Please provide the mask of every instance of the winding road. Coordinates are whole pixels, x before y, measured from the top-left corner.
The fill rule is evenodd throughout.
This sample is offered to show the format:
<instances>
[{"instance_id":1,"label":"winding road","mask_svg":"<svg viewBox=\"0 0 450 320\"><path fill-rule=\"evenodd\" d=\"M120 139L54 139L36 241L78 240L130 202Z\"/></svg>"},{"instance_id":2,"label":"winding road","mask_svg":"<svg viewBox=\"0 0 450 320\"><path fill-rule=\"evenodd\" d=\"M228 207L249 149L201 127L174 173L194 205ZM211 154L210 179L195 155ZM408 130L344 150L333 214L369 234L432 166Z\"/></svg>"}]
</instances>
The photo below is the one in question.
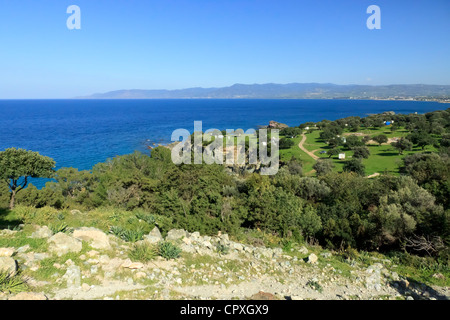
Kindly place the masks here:
<instances>
[{"instance_id":1,"label":"winding road","mask_svg":"<svg viewBox=\"0 0 450 320\"><path fill-rule=\"evenodd\" d=\"M314 153L307 150L303 145L306 140L307 137L306 136L303 132L302 135L302 139L298 145L300 149L306 153L315 160L317 160L320 158L314 154Z\"/></svg>"}]
</instances>

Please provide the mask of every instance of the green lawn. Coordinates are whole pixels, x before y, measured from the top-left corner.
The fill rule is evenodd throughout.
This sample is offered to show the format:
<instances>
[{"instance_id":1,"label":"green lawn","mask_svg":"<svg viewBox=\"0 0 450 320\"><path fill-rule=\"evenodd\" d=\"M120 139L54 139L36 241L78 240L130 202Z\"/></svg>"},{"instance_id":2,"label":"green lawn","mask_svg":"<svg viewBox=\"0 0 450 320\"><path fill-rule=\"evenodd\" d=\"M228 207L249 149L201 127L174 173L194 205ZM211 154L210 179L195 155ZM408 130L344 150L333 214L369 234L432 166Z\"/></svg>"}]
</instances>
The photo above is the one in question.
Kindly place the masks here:
<instances>
[{"instance_id":1,"label":"green lawn","mask_svg":"<svg viewBox=\"0 0 450 320\"><path fill-rule=\"evenodd\" d=\"M384 144L380 146L376 144L367 145L370 152L369 158L362 161L366 168L366 175L377 173L381 174L385 172L395 175L399 175L399 167L402 163L402 159L406 156L414 153L436 151L435 147L427 146L424 150L415 146L412 151L405 151L403 155L399 155L398 151L389 144ZM293 139L295 145L288 149L280 150L280 159L284 161L288 160L293 156L301 160L303 165L303 171L305 175L314 175L312 171L315 160L297 146L303 137L300 136ZM310 133L306 133L306 140L303 146L309 151L314 151L315 155L321 158L328 158L327 154L321 154L320 151L326 151L330 149L327 144L319 138L321 130L315 130ZM399 138L407 136L409 132L403 128L393 132L384 128L371 128L357 131L372 136L383 134L390 138L398 137ZM335 171L342 172L345 160L339 160L338 157L332 157L331 159L335 165ZM353 151L340 146L340 150L346 155L346 160L351 159L353 155ZM352 132L345 130L343 134L345 136Z\"/></svg>"}]
</instances>

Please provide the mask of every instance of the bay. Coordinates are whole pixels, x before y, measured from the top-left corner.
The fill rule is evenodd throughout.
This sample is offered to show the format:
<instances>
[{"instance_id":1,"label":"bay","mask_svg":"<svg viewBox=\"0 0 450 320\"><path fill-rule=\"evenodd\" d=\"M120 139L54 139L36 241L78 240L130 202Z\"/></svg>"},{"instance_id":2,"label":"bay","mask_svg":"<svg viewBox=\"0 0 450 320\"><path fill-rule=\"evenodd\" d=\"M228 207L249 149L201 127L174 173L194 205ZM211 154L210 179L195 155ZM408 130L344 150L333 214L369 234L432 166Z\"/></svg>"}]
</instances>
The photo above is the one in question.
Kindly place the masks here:
<instances>
[{"instance_id":1,"label":"bay","mask_svg":"<svg viewBox=\"0 0 450 320\"><path fill-rule=\"evenodd\" d=\"M109 158L138 151L148 153L147 145L154 143L170 144L172 132L176 129L183 128L193 132L194 121L202 121L203 131L214 128L221 130L228 129L241 129L245 130L268 124L271 119L294 127L309 121L333 120L350 116L360 116L387 111L406 114L413 113L424 113L437 110L446 109L447 105L436 102L404 101L360 100L263 99L226 99L108 100L0 100L0 151L10 147L22 148L35 151L52 158L56 161L57 169L63 167L74 167L80 170L89 170L97 163L105 161Z\"/></svg>"}]
</instances>

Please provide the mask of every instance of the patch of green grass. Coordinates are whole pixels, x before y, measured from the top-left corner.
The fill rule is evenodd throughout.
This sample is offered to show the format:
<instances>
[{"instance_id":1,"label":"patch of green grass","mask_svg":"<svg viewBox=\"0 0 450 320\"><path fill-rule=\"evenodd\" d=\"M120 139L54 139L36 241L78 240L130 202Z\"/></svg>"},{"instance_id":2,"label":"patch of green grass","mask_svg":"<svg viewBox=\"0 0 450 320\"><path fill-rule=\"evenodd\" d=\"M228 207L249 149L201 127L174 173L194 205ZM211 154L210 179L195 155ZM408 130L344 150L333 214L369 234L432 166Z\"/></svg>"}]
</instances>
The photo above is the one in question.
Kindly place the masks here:
<instances>
[{"instance_id":1,"label":"patch of green grass","mask_svg":"<svg viewBox=\"0 0 450 320\"><path fill-rule=\"evenodd\" d=\"M368 159L363 159L363 163L366 168L366 175L370 175L376 173L389 173L395 175L399 175L399 168L404 157L411 154L423 152L434 152L438 150L432 146L427 146L424 150L416 146L410 151L406 151L401 155L389 144L368 144L370 155ZM294 156L302 161L303 175L314 175L313 171L313 166L316 162L312 157L301 150L298 145L302 138L302 136L293 139L295 143L290 149L280 150L280 160L287 161ZM314 154L320 158L328 159L328 155L319 153L321 151L326 151L330 149L326 142L320 139L321 130L314 130L310 133L306 133L306 140L303 145L309 151L315 151ZM372 137L380 134L384 134L389 138L399 137L397 138L405 137L410 133L406 130L402 129L392 132L388 129L384 127L380 128L366 128L362 127L358 132L368 135ZM331 157L331 159L335 165L334 172L342 172L345 160L339 160L337 156ZM351 159L353 155L353 151L341 146L337 148L346 155L346 160ZM347 129L343 135L354 134Z\"/></svg>"},{"instance_id":2,"label":"patch of green grass","mask_svg":"<svg viewBox=\"0 0 450 320\"><path fill-rule=\"evenodd\" d=\"M0 247L13 247L17 249L26 245L30 245L30 250L37 252L45 252L48 250L48 246L47 239L28 238L29 233L23 231L19 231L14 236L10 237L0 237Z\"/></svg>"}]
</instances>

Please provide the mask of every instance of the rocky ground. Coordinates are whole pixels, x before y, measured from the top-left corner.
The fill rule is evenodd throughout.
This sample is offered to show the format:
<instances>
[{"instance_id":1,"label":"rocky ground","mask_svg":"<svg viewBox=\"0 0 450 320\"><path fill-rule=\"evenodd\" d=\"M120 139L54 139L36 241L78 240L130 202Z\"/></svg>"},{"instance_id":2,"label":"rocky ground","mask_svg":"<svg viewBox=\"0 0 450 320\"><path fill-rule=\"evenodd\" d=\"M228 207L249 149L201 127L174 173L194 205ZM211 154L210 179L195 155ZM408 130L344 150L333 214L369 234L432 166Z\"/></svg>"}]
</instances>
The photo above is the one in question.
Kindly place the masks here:
<instances>
[{"instance_id":1,"label":"rocky ground","mask_svg":"<svg viewBox=\"0 0 450 320\"><path fill-rule=\"evenodd\" d=\"M293 300L313 299L322 300L349 300L396 299L448 300L450 296L449 287L435 287L414 283L396 273L396 267L390 260L371 257L364 263L352 260L339 259L334 253L313 247L297 247L284 251L280 248L257 247L232 241L224 234L211 237L179 230L170 230L165 239L178 244L182 251L181 257L170 261L159 257L145 263L131 260L127 255L134 245L94 228L79 228L68 234L62 233L53 234L47 226L34 226L31 231L0 230L0 237L17 246L0 247L0 269L13 273L20 272L26 281L27 291L19 293L0 292L0 299L20 300L47 299L52 300L139 299L270 299ZM141 241L153 244L164 239L156 228ZM218 244L227 250L218 250Z\"/></svg>"}]
</instances>

